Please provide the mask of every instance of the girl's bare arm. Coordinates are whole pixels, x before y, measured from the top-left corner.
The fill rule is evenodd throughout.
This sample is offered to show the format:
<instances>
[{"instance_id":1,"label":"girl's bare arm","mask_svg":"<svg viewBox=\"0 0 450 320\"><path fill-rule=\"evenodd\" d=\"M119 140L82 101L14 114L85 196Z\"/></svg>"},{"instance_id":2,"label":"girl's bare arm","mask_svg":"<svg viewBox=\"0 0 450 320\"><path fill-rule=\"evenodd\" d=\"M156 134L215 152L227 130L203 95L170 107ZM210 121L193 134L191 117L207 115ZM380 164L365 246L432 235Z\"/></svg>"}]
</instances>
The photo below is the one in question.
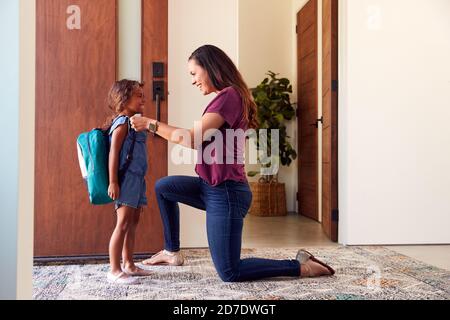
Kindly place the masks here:
<instances>
[{"instance_id":1,"label":"girl's bare arm","mask_svg":"<svg viewBox=\"0 0 450 320\"><path fill-rule=\"evenodd\" d=\"M111 142L108 165L109 175L109 183L110 185L108 191L109 196L115 201L119 196L119 184L118 177L119 163L120 151L122 147L124 141L128 132L128 128L126 124L120 126L113 132Z\"/></svg>"}]
</instances>

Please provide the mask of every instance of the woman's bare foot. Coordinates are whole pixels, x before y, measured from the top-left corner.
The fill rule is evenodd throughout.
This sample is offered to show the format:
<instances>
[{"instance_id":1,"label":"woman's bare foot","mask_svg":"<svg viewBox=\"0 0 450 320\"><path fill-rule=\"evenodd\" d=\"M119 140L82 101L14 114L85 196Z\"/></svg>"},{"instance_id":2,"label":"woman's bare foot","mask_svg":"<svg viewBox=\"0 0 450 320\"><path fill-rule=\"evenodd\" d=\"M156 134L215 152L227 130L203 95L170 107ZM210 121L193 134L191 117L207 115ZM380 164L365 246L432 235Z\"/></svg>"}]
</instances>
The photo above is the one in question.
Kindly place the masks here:
<instances>
[{"instance_id":1,"label":"woman's bare foot","mask_svg":"<svg viewBox=\"0 0 450 320\"><path fill-rule=\"evenodd\" d=\"M184 257L182 253L180 252L169 252L165 250L162 250L150 258L143 261L142 260L142 264L147 265L163 265L176 266L180 266L184 264Z\"/></svg>"}]
</instances>

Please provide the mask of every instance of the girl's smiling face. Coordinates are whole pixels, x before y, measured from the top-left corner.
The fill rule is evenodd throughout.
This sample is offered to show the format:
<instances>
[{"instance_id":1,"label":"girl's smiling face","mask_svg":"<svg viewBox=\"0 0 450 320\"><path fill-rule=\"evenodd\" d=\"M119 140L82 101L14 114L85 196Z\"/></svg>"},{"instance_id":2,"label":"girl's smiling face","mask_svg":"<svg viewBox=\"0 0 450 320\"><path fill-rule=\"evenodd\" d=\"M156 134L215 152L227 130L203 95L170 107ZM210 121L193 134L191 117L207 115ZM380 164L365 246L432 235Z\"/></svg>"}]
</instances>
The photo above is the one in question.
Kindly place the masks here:
<instances>
[{"instance_id":1,"label":"girl's smiling face","mask_svg":"<svg viewBox=\"0 0 450 320\"><path fill-rule=\"evenodd\" d=\"M190 59L188 63L188 69L190 74L192 78L192 85L196 86L203 94L203 95L207 95L213 92L217 92L218 91L214 86L211 81L206 70L197 64L197 63L194 59Z\"/></svg>"},{"instance_id":2,"label":"girl's smiling face","mask_svg":"<svg viewBox=\"0 0 450 320\"><path fill-rule=\"evenodd\" d=\"M131 113L135 114L138 113L143 114L144 110L145 100L143 89L142 87L137 87L136 89L135 87L133 94L128 103L126 109L128 109Z\"/></svg>"}]
</instances>

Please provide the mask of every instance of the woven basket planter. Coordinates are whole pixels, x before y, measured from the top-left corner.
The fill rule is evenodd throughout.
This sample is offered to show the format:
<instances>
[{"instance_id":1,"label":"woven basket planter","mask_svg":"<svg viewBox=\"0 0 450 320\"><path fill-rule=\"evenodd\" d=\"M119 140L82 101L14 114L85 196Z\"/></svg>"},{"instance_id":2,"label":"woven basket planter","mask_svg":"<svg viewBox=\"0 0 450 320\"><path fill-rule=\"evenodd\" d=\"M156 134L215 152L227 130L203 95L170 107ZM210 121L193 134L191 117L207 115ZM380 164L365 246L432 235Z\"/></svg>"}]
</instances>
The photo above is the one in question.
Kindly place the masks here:
<instances>
[{"instance_id":1,"label":"woven basket planter","mask_svg":"<svg viewBox=\"0 0 450 320\"><path fill-rule=\"evenodd\" d=\"M251 207L249 211L251 215L264 217L277 216L287 216L286 202L285 189L285 184L276 182L267 183L261 182L250 182L250 187L253 194L253 199Z\"/></svg>"}]
</instances>

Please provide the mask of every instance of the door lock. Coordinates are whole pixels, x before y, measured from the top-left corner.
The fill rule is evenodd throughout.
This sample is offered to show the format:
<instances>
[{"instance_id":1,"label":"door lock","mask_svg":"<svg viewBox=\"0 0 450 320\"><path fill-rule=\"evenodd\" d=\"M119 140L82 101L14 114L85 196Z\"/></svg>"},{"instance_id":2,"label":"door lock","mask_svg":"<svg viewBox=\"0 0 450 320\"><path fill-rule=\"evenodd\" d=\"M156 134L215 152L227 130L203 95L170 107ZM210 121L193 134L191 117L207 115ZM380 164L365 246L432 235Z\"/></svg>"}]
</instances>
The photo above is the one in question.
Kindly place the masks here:
<instances>
[{"instance_id":1,"label":"door lock","mask_svg":"<svg viewBox=\"0 0 450 320\"><path fill-rule=\"evenodd\" d=\"M153 72L153 99L156 103L156 120L160 122L160 117L161 101L165 101L165 84L163 79L165 75L164 67L164 63L162 62L153 62L152 66ZM160 80L154 80L156 79L162 79Z\"/></svg>"}]
</instances>

